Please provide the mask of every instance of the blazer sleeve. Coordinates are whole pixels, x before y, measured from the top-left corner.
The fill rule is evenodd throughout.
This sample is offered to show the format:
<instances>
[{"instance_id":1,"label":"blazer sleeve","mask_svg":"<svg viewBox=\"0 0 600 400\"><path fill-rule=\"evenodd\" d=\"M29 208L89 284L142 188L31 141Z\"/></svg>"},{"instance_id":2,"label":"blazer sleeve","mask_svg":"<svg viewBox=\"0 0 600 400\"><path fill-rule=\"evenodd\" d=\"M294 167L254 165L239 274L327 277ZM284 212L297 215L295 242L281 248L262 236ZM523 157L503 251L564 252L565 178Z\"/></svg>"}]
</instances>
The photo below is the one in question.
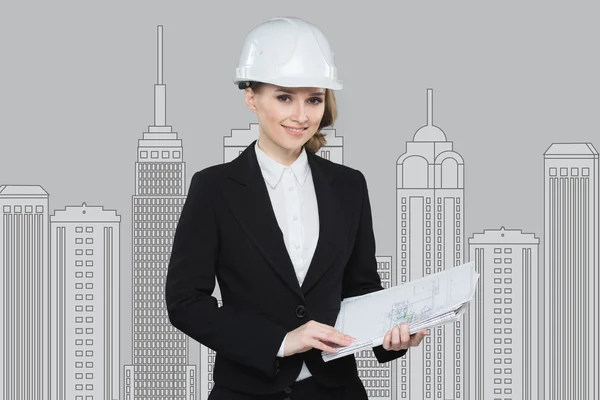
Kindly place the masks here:
<instances>
[{"instance_id":1,"label":"blazer sleeve","mask_svg":"<svg viewBox=\"0 0 600 400\"><path fill-rule=\"evenodd\" d=\"M361 199L361 208L357 234L354 244L353 250L346 266L343 281L342 294L342 298L351 297L362 295L383 289L380 277L377 271L376 246L372 218L372 214L367 184L366 180L363 173L357 170L359 176ZM408 350L388 351L380 345L373 347L373 351L377 359L381 364L404 356Z\"/></svg>"},{"instance_id":2,"label":"blazer sleeve","mask_svg":"<svg viewBox=\"0 0 600 400\"><path fill-rule=\"evenodd\" d=\"M215 286L216 269L219 246L219 230L210 194L211 188L207 170L195 172L192 179L188 195L182 209L174 236L166 280L165 297L169 319L173 326L197 341L212 349L222 356L244 365L260 371L271 378L278 373L277 352L288 330L261 316L238 310L228 305L218 306L216 298L212 296Z\"/></svg>"}]
</instances>

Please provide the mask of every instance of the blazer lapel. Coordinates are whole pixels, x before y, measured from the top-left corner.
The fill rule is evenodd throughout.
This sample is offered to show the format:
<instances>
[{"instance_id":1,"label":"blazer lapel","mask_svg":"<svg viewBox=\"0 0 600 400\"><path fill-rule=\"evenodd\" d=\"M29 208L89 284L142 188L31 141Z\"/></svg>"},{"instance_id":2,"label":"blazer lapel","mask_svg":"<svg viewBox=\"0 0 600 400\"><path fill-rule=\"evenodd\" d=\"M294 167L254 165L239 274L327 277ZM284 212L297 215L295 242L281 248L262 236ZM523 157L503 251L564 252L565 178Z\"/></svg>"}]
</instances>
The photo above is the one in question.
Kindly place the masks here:
<instances>
[{"instance_id":1,"label":"blazer lapel","mask_svg":"<svg viewBox=\"0 0 600 400\"><path fill-rule=\"evenodd\" d=\"M319 236L316 248L301 288L305 295L327 271L341 253L347 236L347 231L350 221L350 214L346 212L337 195L332 188L331 184L335 178L334 171L327 169L326 164L317 156L311 153L307 153L318 204L319 222Z\"/></svg>"},{"instance_id":2,"label":"blazer lapel","mask_svg":"<svg viewBox=\"0 0 600 400\"><path fill-rule=\"evenodd\" d=\"M315 252L301 288L293 265L286 248L283 234L278 224L266 186L256 157L254 141L235 159L230 164L230 174L224 198L233 213L273 269L291 289L303 300L305 295L323 275L339 255L350 221L329 184L335 176L322 168L315 154L307 153L317 197L319 217L319 236Z\"/></svg>"}]
</instances>

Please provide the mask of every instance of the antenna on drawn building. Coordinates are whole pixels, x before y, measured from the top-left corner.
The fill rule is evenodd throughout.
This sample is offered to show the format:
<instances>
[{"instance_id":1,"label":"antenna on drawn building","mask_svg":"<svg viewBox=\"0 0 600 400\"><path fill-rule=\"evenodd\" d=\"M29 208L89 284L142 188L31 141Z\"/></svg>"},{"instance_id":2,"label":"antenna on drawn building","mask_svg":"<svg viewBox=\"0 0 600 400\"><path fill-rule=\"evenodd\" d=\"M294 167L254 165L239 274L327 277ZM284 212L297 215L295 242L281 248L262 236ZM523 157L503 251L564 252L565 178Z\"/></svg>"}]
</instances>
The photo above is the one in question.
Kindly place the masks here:
<instances>
[{"instance_id":1,"label":"antenna on drawn building","mask_svg":"<svg viewBox=\"0 0 600 400\"><path fill-rule=\"evenodd\" d=\"M157 75L157 83L155 86L155 108L154 113L155 117L154 126L166 126L166 87L163 83L163 26L159 24L158 29Z\"/></svg>"},{"instance_id":2,"label":"antenna on drawn building","mask_svg":"<svg viewBox=\"0 0 600 400\"><path fill-rule=\"evenodd\" d=\"M432 121L433 103L433 98L432 100L433 94L433 89L429 88L427 90L427 103L428 101L427 108L427 125L429 126L433 125Z\"/></svg>"}]
</instances>

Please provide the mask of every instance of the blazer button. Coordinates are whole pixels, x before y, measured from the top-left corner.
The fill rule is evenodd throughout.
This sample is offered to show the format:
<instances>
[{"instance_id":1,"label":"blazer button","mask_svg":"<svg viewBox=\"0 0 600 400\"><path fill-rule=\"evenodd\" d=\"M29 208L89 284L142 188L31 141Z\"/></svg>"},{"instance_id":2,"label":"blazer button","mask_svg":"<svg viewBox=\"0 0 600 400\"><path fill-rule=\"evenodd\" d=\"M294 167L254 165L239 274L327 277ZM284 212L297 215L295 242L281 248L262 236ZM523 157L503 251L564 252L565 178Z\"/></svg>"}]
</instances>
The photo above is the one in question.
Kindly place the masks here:
<instances>
[{"instance_id":1,"label":"blazer button","mask_svg":"<svg viewBox=\"0 0 600 400\"><path fill-rule=\"evenodd\" d=\"M298 318L304 318L306 314L306 309L304 305L298 305L295 311L296 314Z\"/></svg>"}]
</instances>

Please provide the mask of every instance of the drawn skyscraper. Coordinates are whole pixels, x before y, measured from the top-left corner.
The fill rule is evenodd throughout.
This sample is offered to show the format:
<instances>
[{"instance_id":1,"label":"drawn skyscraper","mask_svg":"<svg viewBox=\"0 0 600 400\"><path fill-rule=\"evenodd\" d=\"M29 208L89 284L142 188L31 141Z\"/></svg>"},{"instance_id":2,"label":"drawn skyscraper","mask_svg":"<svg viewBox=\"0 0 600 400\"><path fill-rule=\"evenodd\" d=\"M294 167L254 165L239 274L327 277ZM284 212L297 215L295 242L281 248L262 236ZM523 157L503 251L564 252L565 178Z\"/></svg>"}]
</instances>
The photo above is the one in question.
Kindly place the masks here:
<instances>
[{"instance_id":1,"label":"drawn skyscraper","mask_svg":"<svg viewBox=\"0 0 600 400\"><path fill-rule=\"evenodd\" d=\"M464 223L464 165L462 157L454 151L452 142L447 141L445 133L433 124L432 89L427 89L427 124L416 132L412 142L406 142L406 152L397 160L397 272L398 276L393 276L394 285L403 283L459 265L463 263ZM462 320L432 329L431 333L425 337L421 346L411 350L397 362L398 398L423 399L461 399L464 392L464 354Z\"/></svg>"},{"instance_id":2,"label":"drawn skyscraper","mask_svg":"<svg viewBox=\"0 0 600 400\"><path fill-rule=\"evenodd\" d=\"M359 376L365 387L369 400L390 400L395 399L396 388L395 381L392 376L396 360L385 363L379 363L376 358L372 350L369 349L360 351L355 355ZM382 287L387 288L391 287L392 265L392 256L377 256L377 269L381 279Z\"/></svg>"},{"instance_id":3,"label":"drawn skyscraper","mask_svg":"<svg viewBox=\"0 0 600 400\"><path fill-rule=\"evenodd\" d=\"M2 218L0 233L0 255L2 271L0 277L0 397L4 399L33 399L49 400L50 363L49 308L49 251L48 193L39 186L1 185L0 190L0 209Z\"/></svg>"},{"instance_id":4,"label":"drawn skyscraper","mask_svg":"<svg viewBox=\"0 0 600 400\"><path fill-rule=\"evenodd\" d=\"M188 364L188 337L171 325L167 312L164 296L165 282L172 246L172 241L185 199L185 165L182 160L182 143L178 136L166 122L166 88L163 82L162 65L162 26L158 26L158 82L155 87L154 125L149 127L138 144L137 161L135 165L135 194L133 198L133 225L133 364L125 368L125 400L160 399L197 400L196 374L195 367Z\"/></svg>"},{"instance_id":5,"label":"drawn skyscraper","mask_svg":"<svg viewBox=\"0 0 600 400\"><path fill-rule=\"evenodd\" d=\"M478 289L473 300L469 305L468 320L464 322L469 332L469 340L466 361L469 380L467 388L472 399L489 399L534 400L543 399L539 394L539 359L541 347L539 343L540 297L542 283L539 277L539 239L532 234L525 234L518 230L507 230L503 227L499 230L485 230L469 239L470 258L480 276Z\"/></svg>"},{"instance_id":6,"label":"drawn skyscraper","mask_svg":"<svg viewBox=\"0 0 600 400\"><path fill-rule=\"evenodd\" d=\"M88 206L84 203L78 207L69 206L51 216L51 281L52 351L53 399L95 400L119 398L120 355L119 324L120 216L113 210L106 210L98 206Z\"/></svg>"},{"instance_id":7,"label":"drawn skyscraper","mask_svg":"<svg viewBox=\"0 0 600 400\"><path fill-rule=\"evenodd\" d=\"M599 214L599 163L598 153L591 143L555 143L550 146L544 155L544 236L545 242L544 271L544 341L545 391L543 399L600 399L599 383L600 369L600 313Z\"/></svg>"}]
</instances>

